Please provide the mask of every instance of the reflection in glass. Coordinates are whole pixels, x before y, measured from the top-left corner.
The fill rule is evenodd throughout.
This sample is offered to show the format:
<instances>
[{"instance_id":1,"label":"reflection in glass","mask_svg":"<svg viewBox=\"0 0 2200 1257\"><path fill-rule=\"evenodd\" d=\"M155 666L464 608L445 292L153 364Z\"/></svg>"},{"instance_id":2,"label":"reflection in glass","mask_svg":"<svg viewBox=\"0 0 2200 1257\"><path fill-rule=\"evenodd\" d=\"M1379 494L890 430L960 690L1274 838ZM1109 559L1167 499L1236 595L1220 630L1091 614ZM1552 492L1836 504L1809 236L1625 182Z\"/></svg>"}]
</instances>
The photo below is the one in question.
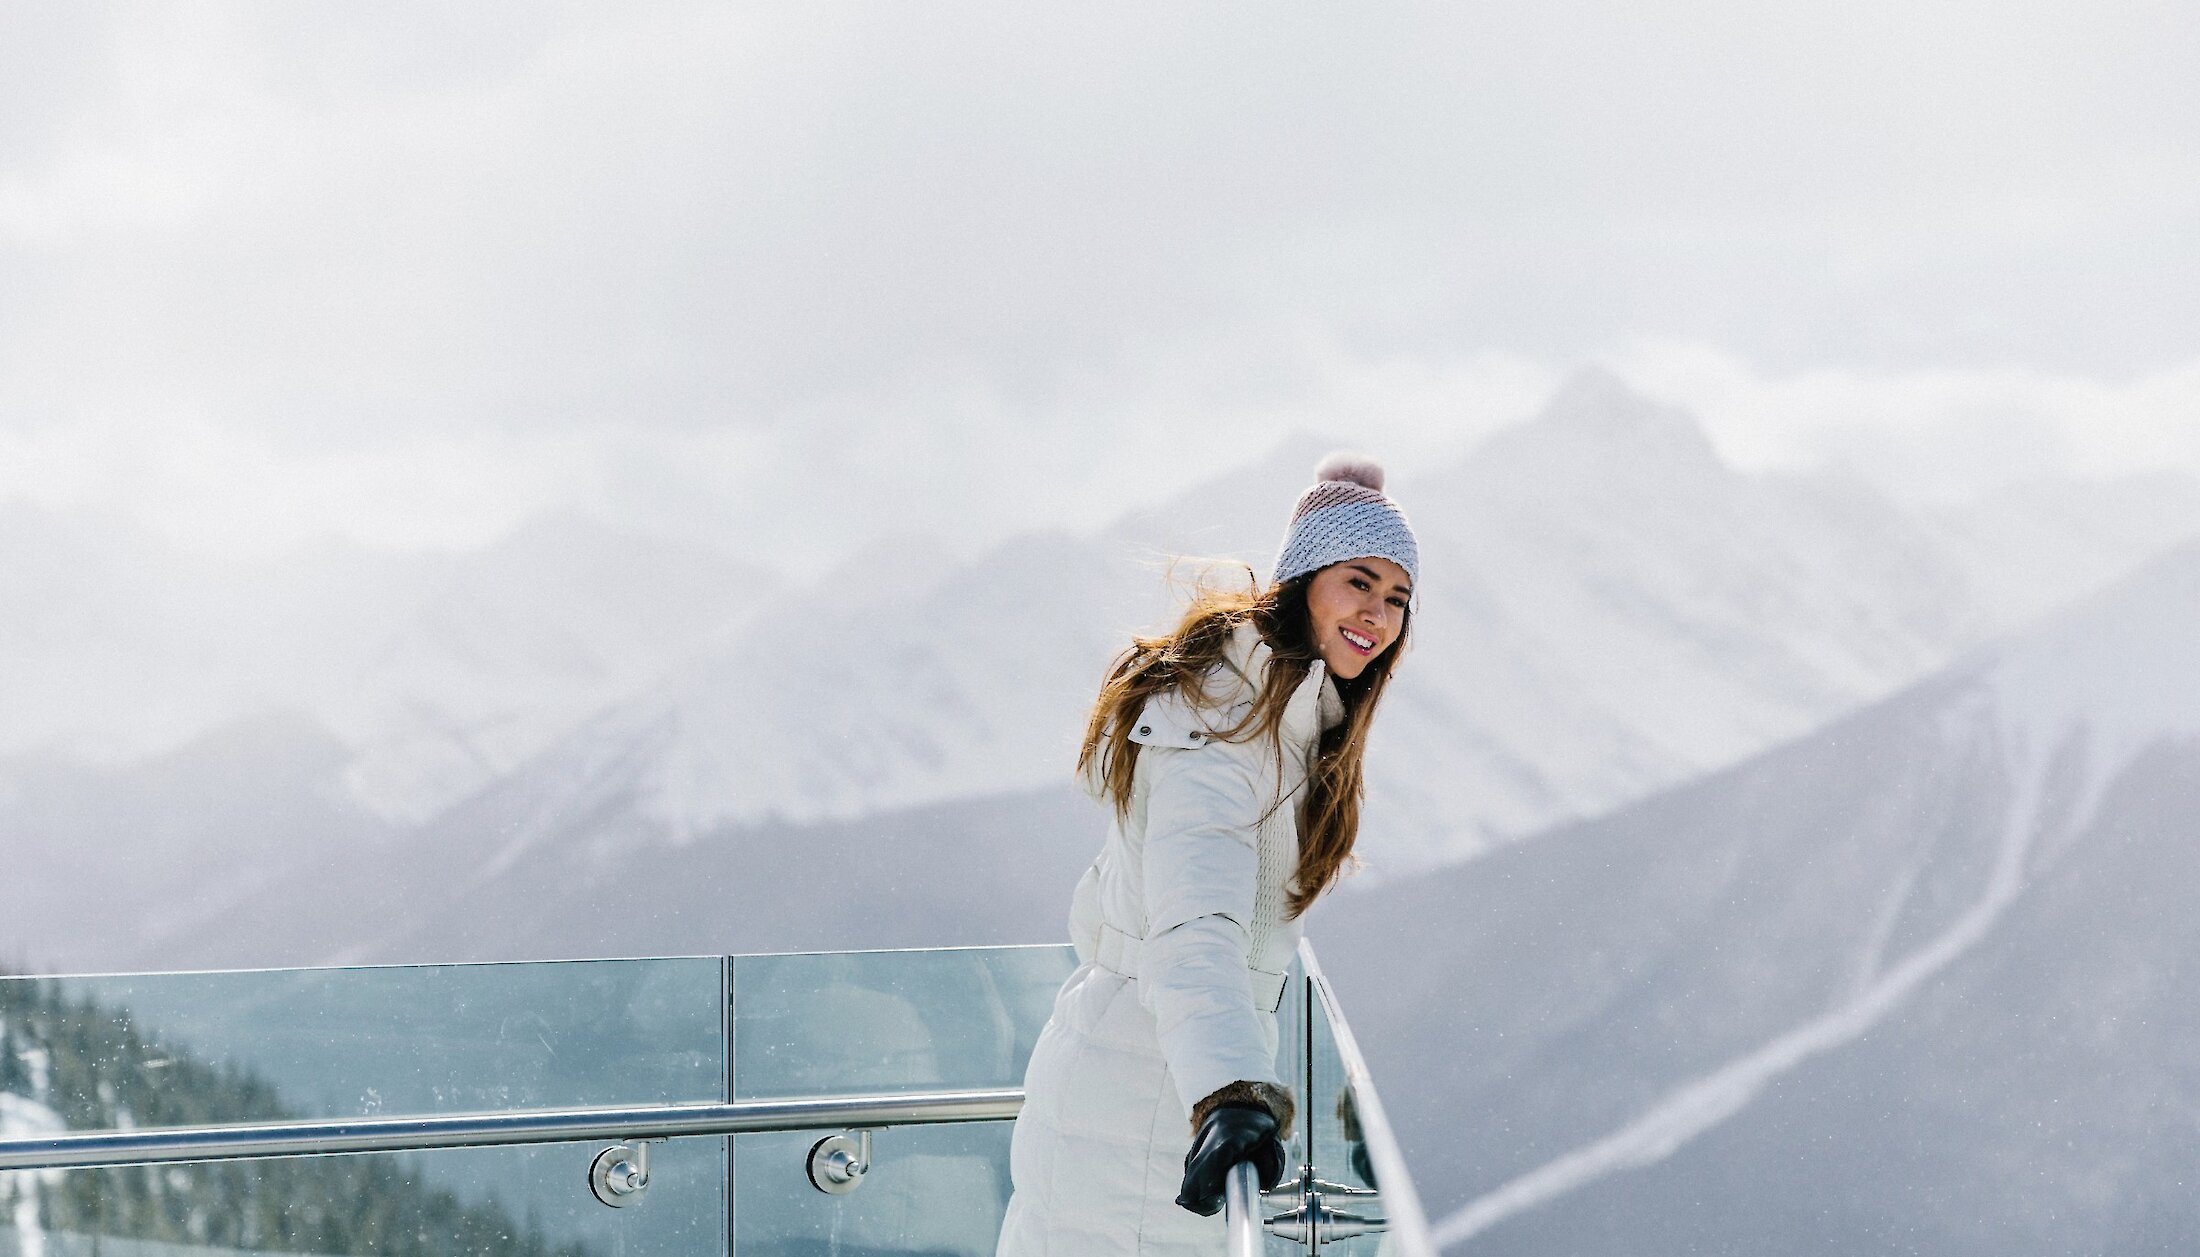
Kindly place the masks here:
<instances>
[{"instance_id":1,"label":"reflection in glass","mask_svg":"<svg viewBox=\"0 0 2200 1257\"><path fill-rule=\"evenodd\" d=\"M732 958L732 1001L736 1028L733 1096L744 1100L821 1094L1019 1087L1023 1070L1057 990L1076 964L1069 946L740 956Z\"/></svg>"},{"instance_id":2,"label":"reflection in glass","mask_svg":"<svg viewBox=\"0 0 2200 1257\"><path fill-rule=\"evenodd\" d=\"M0 1134L203 1125L361 1115L516 1107L716 1099L721 1083L719 962L710 960L0 980ZM604 1210L581 1185L591 1148L569 1145L0 1174L0 1257L245 1252L573 1257L616 1253L636 1243L713 1252L722 1233L723 1141L672 1141L655 1160L649 1212ZM621 1075L618 1052L640 1044L636 1067ZM628 1028L598 1040L590 1033L623 1016Z\"/></svg>"},{"instance_id":3,"label":"reflection in glass","mask_svg":"<svg viewBox=\"0 0 2200 1257\"><path fill-rule=\"evenodd\" d=\"M723 1092L722 961L692 958L221 972L0 980L0 987L45 986L63 1003L94 1009L75 1016L73 1031L88 1061L126 1031L214 1067L252 1076L267 1087L294 1118L327 1118L716 1101ZM224 1122L264 1119L211 1112L202 1120Z\"/></svg>"},{"instance_id":4,"label":"reflection in glass","mask_svg":"<svg viewBox=\"0 0 2200 1257\"><path fill-rule=\"evenodd\" d=\"M733 1094L742 1099L845 1093L1020 1087L1023 1070L1058 989L1076 964L1070 947L1049 946L735 957L731 967L735 1034ZM901 1254L991 1256L1008 1195L1008 1122L892 1129L874 1134L872 1170L854 1193L835 1197L812 1190L803 1172L807 1151L825 1132L738 1136L734 1141L734 1253L828 1253L867 1257Z\"/></svg>"}]
</instances>

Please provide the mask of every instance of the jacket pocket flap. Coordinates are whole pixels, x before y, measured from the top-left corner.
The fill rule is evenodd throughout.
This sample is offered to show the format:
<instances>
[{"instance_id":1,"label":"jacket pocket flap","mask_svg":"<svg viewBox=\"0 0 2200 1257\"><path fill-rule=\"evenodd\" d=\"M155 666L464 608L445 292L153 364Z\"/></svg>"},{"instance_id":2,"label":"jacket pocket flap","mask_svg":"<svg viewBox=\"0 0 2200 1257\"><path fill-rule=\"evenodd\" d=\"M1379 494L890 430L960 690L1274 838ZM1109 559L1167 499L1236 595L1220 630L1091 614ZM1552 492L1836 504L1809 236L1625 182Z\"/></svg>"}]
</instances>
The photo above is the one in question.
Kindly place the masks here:
<instances>
[{"instance_id":1,"label":"jacket pocket flap","mask_svg":"<svg viewBox=\"0 0 2200 1257\"><path fill-rule=\"evenodd\" d=\"M1130 740L1142 745L1189 749L1209 745L1218 740L1209 722L1227 728L1241 720L1250 708L1250 703L1238 704L1218 712L1202 713L1194 710L1179 692L1167 691L1149 698L1142 708L1130 731Z\"/></svg>"}]
</instances>

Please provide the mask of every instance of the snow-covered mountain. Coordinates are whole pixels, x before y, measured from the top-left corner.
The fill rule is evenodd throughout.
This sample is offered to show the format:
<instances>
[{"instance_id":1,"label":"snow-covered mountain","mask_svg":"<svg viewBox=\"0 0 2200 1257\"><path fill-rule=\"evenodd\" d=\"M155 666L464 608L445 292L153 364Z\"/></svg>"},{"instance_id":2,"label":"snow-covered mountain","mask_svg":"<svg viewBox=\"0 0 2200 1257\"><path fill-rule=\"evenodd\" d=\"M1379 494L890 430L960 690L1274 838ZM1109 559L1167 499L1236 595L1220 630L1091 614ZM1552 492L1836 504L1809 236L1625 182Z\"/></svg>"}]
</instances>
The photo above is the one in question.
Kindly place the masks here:
<instances>
[{"instance_id":1,"label":"snow-covered mountain","mask_svg":"<svg viewBox=\"0 0 2200 1257\"><path fill-rule=\"evenodd\" d=\"M2200 1062L2191 1049L2200 997L2200 920L2186 900L2200 873L2200 544L2174 551L2092 601L1827 728L1706 779L1454 869L1337 898L1310 924L1379 1077L1414 1098L1398 1117L1439 1233L1461 1251L1544 1253L1919 1251L1940 1254L2183 1251L2200 1232L2200 1210L2187 1189L2200 1104Z\"/></svg>"},{"instance_id":2,"label":"snow-covered mountain","mask_svg":"<svg viewBox=\"0 0 2200 1257\"><path fill-rule=\"evenodd\" d=\"M222 833L270 878L328 879L355 825L389 842L431 842L446 883L476 888L466 913L527 913L518 868L563 869L573 895L618 902L649 863L667 887L707 886L737 854L832 834L916 832L1012 799L1060 801L1091 689L1130 633L1167 620L1170 556L1232 558L1265 575L1289 506L1331 441L1301 435L1255 462L1089 536L1041 531L966 558L922 538L890 536L823 577L783 581L740 562L571 519L543 521L485 552L378 569L357 553L329 555L323 568L252 573L261 607L303 607L308 575L332 583L321 619L263 610L236 617L252 631L180 630L157 668L118 645L110 683L79 686L105 721L140 694L156 707L204 680L158 681L203 649L206 675L251 679L188 705L214 746L231 724L295 736L266 786L240 776L211 793L321 798L338 818L306 825L279 808L216 811L204 851L218 863ZM1724 465L1693 422L1591 371L1536 417L1456 461L1395 483L1424 540L1423 602L1410 652L1377 730L1363 840L1377 879L1462 857L1554 823L1623 805L1837 718L1942 664L2030 607L2079 593L2159 546L2186 518L2176 491L2029 493L2029 510L1990 505L1963 516L1920 516L1840 478L1748 476ZM73 819L53 791L39 792L39 827L86 836L126 860L138 837L189 818L136 819L112 801L158 798L166 761L47 770L0 762L0 837L35 840L7 794L66 781L85 804ZM6 559L41 576L80 623L126 621L145 577L116 543L105 561ZM80 670L53 610L17 610L7 640L46 648L0 658L26 677L48 668L46 709L60 711ZM316 956L365 945L389 932L357 894L310 921ZM835 904L846 886L785 883L791 901ZM157 932L166 948L138 963L187 963L178 935ZM419 940L460 937L426 918L399 932ZM374 911L430 913L428 894ZM53 956L54 935L22 932ZM347 877L390 877L361 863Z\"/></svg>"},{"instance_id":3,"label":"snow-covered mountain","mask_svg":"<svg viewBox=\"0 0 2200 1257\"><path fill-rule=\"evenodd\" d=\"M1226 526L1281 518L1312 463L1314 442L1301 440L1158 511L1133 515L1095 537L1048 531L1028 534L922 579L866 580L866 570L895 565L878 554L821 583L801 601L758 617L717 655L664 676L650 691L615 708L529 770L571 780L577 762L602 763L610 740L649 750L614 756L628 772L639 810L679 842L716 828L765 822L843 820L937 803L1046 788L1066 781L1092 691L1113 654L1168 613L1167 577L1231 579L1231 571L1170 562L1181 555L1230 556Z\"/></svg>"},{"instance_id":4,"label":"snow-covered mountain","mask_svg":"<svg viewBox=\"0 0 2200 1257\"><path fill-rule=\"evenodd\" d=\"M1790 738L1922 675L2009 623L2044 588L2076 594L2107 572L2051 563L2018 599L1999 599L1940 521L1918 518L1852 481L1742 474L1725 465L1689 417L1647 402L1604 373L1588 372L1560 393L1540 418L1497 436L1459 462L1396 485L1422 536L1424 605L1372 757L1366 847L1391 872L1457 858L1570 817L1594 814ZM1062 782L1097 678L1131 631L1167 618L1162 578L1172 554L1241 559L1264 576L1289 505L1326 442L1300 437L1265 459L1092 537L1033 533L909 591L843 584L753 623L725 649L607 711L525 769L544 800L562 798L576 776L616 763L622 795L674 843L723 827L846 819ZM2119 554L2128 563L2164 539L2135 527ZM2023 561L1996 554L1997 575Z\"/></svg>"},{"instance_id":5,"label":"snow-covered mountain","mask_svg":"<svg viewBox=\"0 0 2200 1257\"><path fill-rule=\"evenodd\" d=\"M0 957L36 965L105 969L190 963L178 936L198 938L217 955L226 944L226 915L272 894L278 915L303 901L269 886L359 856L490 781L685 655L711 647L748 612L782 597L786 582L758 567L571 517L541 519L486 550L466 555L381 555L334 542L268 562L220 563L181 553L97 519L14 508L0 515L0 789Z\"/></svg>"},{"instance_id":6,"label":"snow-covered mountain","mask_svg":"<svg viewBox=\"0 0 2200 1257\"><path fill-rule=\"evenodd\" d=\"M675 839L723 824L850 817L1057 783L1094 680L1129 632L1167 618L1162 576L1171 555L1234 558L1265 574L1288 505L1330 442L1304 437L1092 536L1035 533L966 561L922 540L887 537L823 580L787 581L713 551L630 535L575 516L544 519L473 555L387 557L335 545L257 569L214 566L88 520L15 508L0 513L0 573L13 594L0 617L0 665L8 682L0 751L46 748L108 763L159 752L267 708L307 711L354 751L342 777L353 797L394 822L420 823L509 772L559 772L559 739L651 738L635 799ZM1394 870L1456 857L1571 816L1591 814L1737 758L1889 691L1997 630L2092 586L2200 523L2200 497L2185 483L2035 486L1956 514L1919 517L1841 479L1749 476L1725 467L1693 422L1590 370L1532 420L1393 488L1422 531L1427 569L1412 658L1379 730L1367 824L1370 849Z\"/></svg>"},{"instance_id":7,"label":"snow-covered mountain","mask_svg":"<svg viewBox=\"0 0 2200 1257\"><path fill-rule=\"evenodd\" d=\"M1498 433L1456 466L1416 479L1399 490L1427 541L1420 636L1371 751L1371 826L1399 831L1401 853L1457 856L1572 816L1594 814L1804 731L1927 672L2005 622L1933 533L1869 490L1837 479L1744 475L1725 465L1689 416L1639 398L1608 373L1581 374L1530 424Z\"/></svg>"},{"instance_id":8,"label":"snow-covered mountain","mask_svg":"<svg viewBox=\"0 0 2200 1257\"><path fill-rule=\"evenodd\" d=\"M460 556L402 628L381 644L344 686L313 706L318 716L354 751L343 777L352 795L382 815L401 821L422 821L509 771L595 712L635 692L691 653L719 645L751 614L787 600L786 579L702 546L685 546L615 530L582 516L557 515L537 519L482 551Z\"/></svg>"}]
</instances>

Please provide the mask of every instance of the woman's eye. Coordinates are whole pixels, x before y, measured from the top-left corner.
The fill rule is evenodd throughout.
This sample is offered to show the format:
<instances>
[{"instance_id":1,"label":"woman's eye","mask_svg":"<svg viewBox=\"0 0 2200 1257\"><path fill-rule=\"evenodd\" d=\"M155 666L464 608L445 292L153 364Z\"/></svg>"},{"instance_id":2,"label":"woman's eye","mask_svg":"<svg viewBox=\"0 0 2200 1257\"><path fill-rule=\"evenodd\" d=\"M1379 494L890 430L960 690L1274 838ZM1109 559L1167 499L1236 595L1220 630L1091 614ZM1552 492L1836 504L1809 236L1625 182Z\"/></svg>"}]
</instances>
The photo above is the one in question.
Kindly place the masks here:
<instances>
[{"instance_id":1,"label":"woman's eye","mask_svg":"<svg viewBox=\"0 0 2200 1257\"><path fill-rule=\"evenodd\" d=\"M1370 587L1363 578L1350 578L1350 583L1354 588L1364 591Z\"/></svg>"},{"instance_id":2,"label":"woman's eye","mask_svg":"<svg viewBox=\"0 0 2200 1257\"><path fill-rule=\"evenodd\" d=\"M1393 597L1389 599L1390 605L1403 609L1408 605L1403 598Z\"/></svg>"}]
</instances>

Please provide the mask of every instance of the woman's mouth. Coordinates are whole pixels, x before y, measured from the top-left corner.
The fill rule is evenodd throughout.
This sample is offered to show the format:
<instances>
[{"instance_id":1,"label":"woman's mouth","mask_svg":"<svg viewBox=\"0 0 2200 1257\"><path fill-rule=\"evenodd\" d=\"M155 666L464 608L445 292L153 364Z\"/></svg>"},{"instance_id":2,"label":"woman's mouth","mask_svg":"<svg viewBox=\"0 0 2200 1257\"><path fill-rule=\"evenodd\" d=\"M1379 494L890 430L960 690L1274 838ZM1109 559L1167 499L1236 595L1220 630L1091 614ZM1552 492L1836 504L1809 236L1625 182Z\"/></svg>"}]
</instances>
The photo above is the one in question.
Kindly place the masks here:
<instances>
[{"instance_id":1,"label":"woman's mouth","mask_svg":"<svg viewBox=\"0 0 2200 1257\"><path fill-rule=\"evenodd\" d=\"M1375 646L1374 639L1340 626L1339 632L1352 647L1360 653L1364 655L1372 654Z\"/></svg>"}]
</instances>

